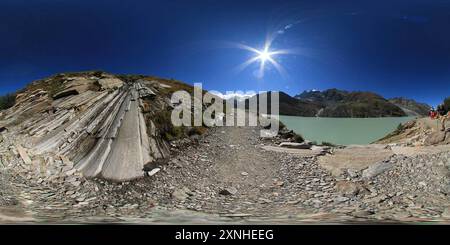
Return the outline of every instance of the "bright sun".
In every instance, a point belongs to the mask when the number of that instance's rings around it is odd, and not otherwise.
[[[259,59],[263,62],[267,61],[267,60],[271,59],[271,53],[267,50],[262,50],[264,51],[260,51],[258,58]]]
[[[271,47],[271,41],[266,41],[265,45],[261,50],[242,44],[238,44],[238,48],[244,49],[252,52],[256,55],[254,56],[237,67],[238,70],[242,70],[251,64],[255,62],[259,62],[260,63],[258,72],[256,73],[261,79],[264,75],[264,72],[268,64],[272,65],[281,75],[285,76],[286,72],[282,66],[275,59],[278,55],[289,54],[293,51],[284,49],[285,50],[271,50],[270,45]]]

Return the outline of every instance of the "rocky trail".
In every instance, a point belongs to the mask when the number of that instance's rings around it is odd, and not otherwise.
[[[260,139],[258,129],[249,127],[224,127],[214,129],[213,133],[205,138],[195,150],[187,150],[188,154],[180,155],[172,161],[175,166],[166,168],[167,175],[158,175],[155,180],[161,183],[170,183],[169,189],[173,189],[170,201],[180,208],[186,208],[233,217],[245,217],[277,219],[283,218],[293,222],[309,218],[325,221],[356,221],[360,219],[387,220],[442,219],[441,213],[448,212],[449,199],[447,195],[450,187],[448,180],[448,168],[450,153],[448,147],[433,155],[418,155],[409,157],[402,155],[389,154],[387,158],[360,169],[349,166],[341,175],[334,175],[320,164],[319,159],[332,156],[322,156],[318,153],[312,155],[302,150],[282,152],[264,150],[268,146],[273,145],[273,141]],[[184,178],[174,179],[180,172]],[[397,178],[385,177],[393,175]]]

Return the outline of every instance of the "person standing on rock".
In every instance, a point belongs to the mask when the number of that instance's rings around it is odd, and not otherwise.
[[[435,109],[433,108],[435,107],[431,107],[430,111],[429,112],[429,116],[431,119],[435,119],[437,115],[437,113]]]

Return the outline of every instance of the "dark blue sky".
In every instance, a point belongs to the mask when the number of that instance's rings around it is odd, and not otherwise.
[[[218,1],[182,0],[118,1],[114,0],[96,1],[54,0],[0,0],[0,90],[2,94],[22,87],[31,81],[60,72],[90,70],[103,70],[114,73],[128,73],[145,74],[178,79],[189,83],[202,82],[206,89],[223,91],[232,90],[282,90],[294,95],[304,90],[333,88],[374,91],[386,97],[406,96],[435,105],[450,94],[450,0],[370,1],[272,1],[262,0]],[[262,49],[267,35],[278,33],[271,46],[270,50],[295,49],[295,54],[278,55],[273,57],[287,72],[282,76],[271,64],[267,65],[263,77],[257,77],[258,61],[239,72],[234,69],[255,54],[235,47],[239,43]]]

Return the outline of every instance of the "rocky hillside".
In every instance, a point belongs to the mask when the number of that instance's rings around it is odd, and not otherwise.
[[[396,130],[375,143],[388,144],[411,145],[416,146],[441,145],[450,144],[450,130],[448,130],[450,127],[450,123],[448,120],[446,124],[447,131],[440,131],[440,125],[441,125],[439,120],[433,120],[429,118],[419,118],[407,122],[398,126]]]
[[[427,104],[414,101],[414,100],[401,97],[397,97],[395,98],[389,99],[389,102],[396,105],[402,109],[408,116],[417,116],[421,117],[423,116],[427,116],[431,108],[432,107]]]
[[[424,117],[411,120],[398,126],[396,130],[378,141],[377,143],[388,144],[392,143],[399,144],[419,146],[428,145],[443,145],[450,144],[450,121],[448,118],[445,122],[445,131],[442,130],[442,121],[439,119],[432,119],[428,117]],[[395,101],[403,101],[399,103],[407,106],[410,108],[416,108],[415,102],[409,102],[409,100],[402,99],[398,99]],[[450,109],[450,97],[443,100],[444,110],[449,111]]]
[[[161,159],[165,159],[169,153],[169,141],[186,136],[191,129],[173,127],[170,121],[170,112],[173,106],[170,101],[171,92],[182,89],[192,93],[192,87],[177,81],[145,76],[121,75],[113,75],[102,72],[83,72],[59,74],[46,79],[35,81],[17,93],[14,105],[10,108],[0,112],[0,124],[3,139],[2,148],[12,147],[16,150],[26,165],[39,166],[44,172],[49,171],[57,163],[56,159],[64,159],[63,162],[70,163],[66,170],[72,165],[86,177],[100,177],[112,180],[121,181],[137,178],[144,175],[144,166]]]
[[[330,89],[323,91],[306,91],[294,97],[297,99],[305,103],[312,103],[320,105],[320,109],[317,111],[316,116],[325,117],[356,117],[360,118],[371,117],[393,117],[406,116],[407,114],[400,108],[379,95],[371,92],[351,92],[335,89]]]

